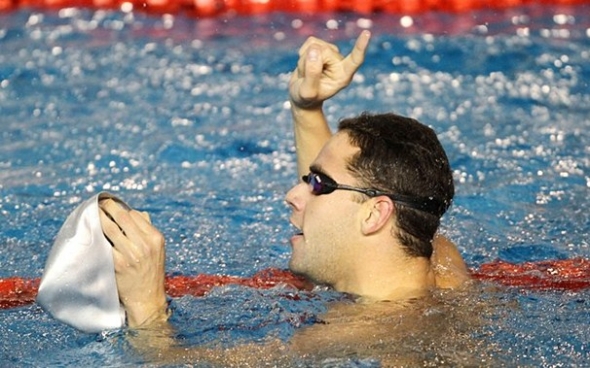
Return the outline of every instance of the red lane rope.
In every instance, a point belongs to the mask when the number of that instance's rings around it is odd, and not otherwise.
[[[581,258],[573,258],[573,259],[530,262],[515,264],[498,260],[494,262],[484,264],[477,270],[472,271],[473,278],[483,281],[489,281],[509,286],[540,290],[547,290],[551,289],[576,291],[590,288],[590,260]]]
[[[286,270],[270,268],[261,271],[250,277],[243,277],[220,275],[213,275],[201,274],[194,276],[166,276],[166,291],[169,296],[174,297],[180,297],[184,295],[203,296],[214,287],[232,284],[240,285],[262,289],[268,289],[280,285],[294,288],[299,290],[308,289],[310,284],[302,278],[297,276]],[[17,277],[9,277],[11,278],[0,279],[0,309],[8,309],[27,305],[33,303],[35,300],[40,282],[40,278],[28,279]]]
[[[590,288],[590,259],[574,258],[573,259],[530,262],[515,264],[499,260],[481,265],[478,270],[472,270],[472,275],[476,280],[487,281],[507,286],[533,290],[549,290],[578,291]],[[180,297],[184,295],[203,296],[214,287],[232,284],[264,289],[282,285],[300,290],[309,289],[309,283],[288,271],[272,268],[261,271],[250,277],[244,277],[200,274],[195,276],[166,276],[166,293],[172,297]],[[8,309],[27,305],[34,302],[40,282],[39,278],[29,279],[17,277],[0,279],[0,309]]]
[[[268,289],[279,285],[283,285],[301,290],[310,288],[308,282],[286,270],[282,270],[273,268],[269,268],[261,271],[248,278],[232,276],[199,274],[195,276],[169,276],[166,280],[166,291],[169,296],[174,297],[179,297],[185,295],[202,296],[212,289],[213,287],[231,284],[241,285],[255,288]]]
[[[25,279],[18,277],[10,277],[12,278],[0,279],[0,309],[7,309],[22,306],[33,303],[37,294],[40,280],[38,279]]]
[[[0,0],[0,12],[25,7],[56,9],[56,8],[77,7],[103,9],[116,9],[132,7],[137,10],[160,13],[169,13],[173,14],[182,12],[201,17],[210,17],[228,13],[247,14],[245,15],[262,14],[277,11],[312,13],[329,12],[354,12],[365,14],[378,12],[411,14],[432,11],[461,12],[477,9],[488,8],[500,9],[513,7],[525,4],[554,5],[569,5],[590,4],[590,0]]]

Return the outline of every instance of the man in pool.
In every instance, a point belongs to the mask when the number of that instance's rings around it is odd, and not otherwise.
[[[426,297],[435,288],[457,288],[469,282],[467,269],[455,245],[436,233],[442,216],[452,201],[454,190],[450,167],[445,152],[433,131],[415,120],[392,114],[363,114],[341,122],[337,133],[332,135],[322,110],[323,103],[348,85],[363,62],[370,37],[369,31],[363,31],[357,40],[351,53],[344,58],[333,44],[310,37],[299,50],[300,58],[291,78],[289,92],[294,123],[298,170],[303,179],[287,193],[286,200],[292,209],[291,222],[299,231],[291,238],[292,252],[289,268],[316,285],[328,285],[338,291],[357,296],[362,305],[381,305],[362,312],[363,318],[379,322],[363,328],[342,323],[343,316],[356,316],[359,310],[332,308],[337,318],[324,317],[326,323],[305,328],[294,336],[287,349],[299,353],[306,353],[347,339],[351,346],[372,336],[383,341],[383,336],[375,332],[384,326],[382,316],[390,316],[392,305]],[[126,309],[128,326],[141,331],[133,344],[143,351],[165,350],[174,360],[191,357],[219,358],[219,354],[208,355],[204,349],[174,351],[172,341],[155,337],[146,331],[169,330],[164,285],[165,264],[164,237],[151,223],[147,214],[123,209],[110,199],[101,203],[101,219],[104,233],[113,244],[117,285],[121,302]],[[383,311],[381,301],[393,302]],[[238,346],[235,356],[240,356]]]

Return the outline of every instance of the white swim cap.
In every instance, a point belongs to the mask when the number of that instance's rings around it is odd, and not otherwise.
[[[49,254],[38,292],[37,303],[56,319],[85,332],[99,332],[104,330],[120,328],[125,324],[125,312],[119,301],[114,269],[112,246],[103,234],[99,214],[98,201],[107,198],[111,198],[128,207],[125,203],[109,193],[103,192],[92,197],[78,206],[68,217],[60,230]]]

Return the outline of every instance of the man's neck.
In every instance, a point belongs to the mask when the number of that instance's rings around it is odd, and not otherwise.
[[[429,259],[422,257],[410,257],[406,255],[381,254],[377,253],[360,258],[355,266],[354,270],[347,279],[335,284],[334,288],[338,291],[357,295],[366,300],[382,301],[387,300],[391,301],[408,299],[422,296],[429,292],[435,285],[435,280]]]

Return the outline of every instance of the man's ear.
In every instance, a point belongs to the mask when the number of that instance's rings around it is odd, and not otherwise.
[[[379,196],[373,198],[365,203],[367,206],[361,227],[364,235],[369,235],[377,232],[389,223],[395,212],[394,202],[389,197],[383,196]]]

